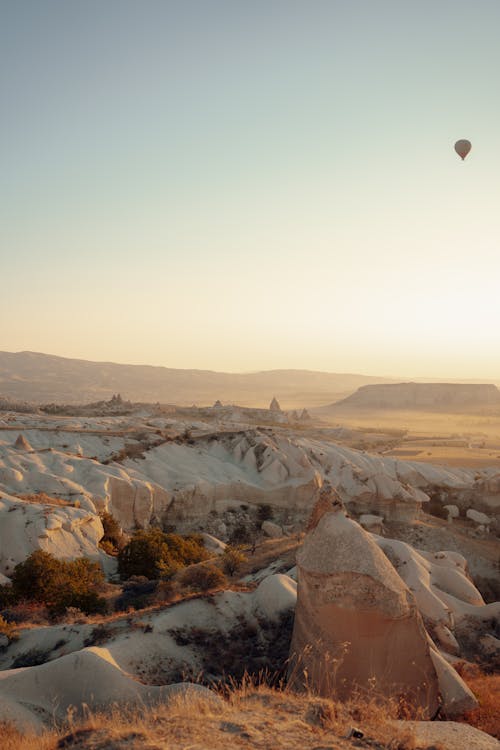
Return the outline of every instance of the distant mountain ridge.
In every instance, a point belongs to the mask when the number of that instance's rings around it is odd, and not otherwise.
[[[218,399],[225,403],[236,403],[247,406],[268,407],[272,398],[276,396],[284,408],[295,408],[321,405],[344,397],[360,386],[370,383],[390,382],[391,378],[350,374],[340,374],[303,370],[274,370],[251,373],[226,373],[207,370],[179,369],[145,365],[128,365],[109,362],[96,362],[32,352],[0,352],[0,397],[37,403],[86,403],[109,399],[115,392],[132,401],[186,405],[211,405]]]
[[[500,406],[500,391],[494,384],[434,383],[422,383],[410,382],[408,383],[370,384],[362,386],[353,394],[342,400],[332,404],[332,408],[428,409],[458,409],[470,407]]]

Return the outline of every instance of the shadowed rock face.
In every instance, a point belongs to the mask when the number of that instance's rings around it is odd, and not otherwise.
[[[415,716],[420,709],[426,717],[433,716],[439,707],[439,689],[436,671],[431,658],[427,636],[413,597],[388,560],[369,535],[357,524],[346,517],[334,492],[325,487],[312,518],[312,526],[298,555],[298,597],[291,651],[290,682],[298,689],[310,688],[321,695],[348,699],[357,690],[374,690],[384,697],[404,701]]]

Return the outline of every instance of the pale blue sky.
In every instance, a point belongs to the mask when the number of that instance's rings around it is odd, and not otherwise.
[[[342,0],[203,0],[31,0],[0,0],[0,252],[2,272],[0,350],[28,349],[84,358],[238,371],[287,367],[415,376],[500,378],[500,44],[500,3],[496,0]],[[463,164],[453,152],[453,142],[468,137],[474,148]]]

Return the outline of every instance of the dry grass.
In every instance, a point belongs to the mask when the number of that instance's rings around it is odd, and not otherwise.
[[[12,725],[4,722],[0,722],[0,728],[1,746],[2,750],[53,750],[57,744],[57,732],[48,730],[41,735],[33,732],[22,734]]]
[[[57,506],[70,506],[74,504],[70,501],[66,499],[50,496],[43,492],[28,494],[20,495],[16,496],[23,501],[32,504],[41,504]]]
[[[321,418],[335,427],[341,424],[360,434],[367,430],[374,433],[371,448],[368,434],[362,444],[354,445],[349,439],[340,441],[365,450],[384,449],[384,434],[386,438],[388,455],[399,455],[404,458],[430,463],[454,466],[466,466],[479,469],[491,466],[500,466],[500,414],[487,410],[478,409],[476,413],[447,413],[436,411],[431,412],[411,410],[341,408],[337,410],[326,410],[320,414]],[[476,445],[469,447],[463,445],[470,437]],[[404,437],[390,434],[401,430],[406,433]]]
[[[302,534],[300,539],[288,536],[280,539],[264,539],[257,544],[253,553],[251,545],[246,545],[242,548],[248,559],[239,566],[237,573],[237,578],[242,578],[265,568],[278,559],[282,560],[284,569],[293,567],[296,562],[296,553],[298,548],[302,542]]]
[[[228,700],[193,697],[178,697],[166,704],[146,710],[125,711],[113,710],[100,714],[93,714],[62,729],[49,730],[42,736],[22,735],[14,729],[3,727],[2,750],[140,750],[172,750],[180,748],[224,750],[228,747],[269,750],[308,750],[326,746],[332,750],[346,750],[353,747],[351,740],[346,738],[352,727],[361,726],[369,744],[365,744],[374,750],[416,750],[414,737],[408,729],[395,727],[391,722],[392,711],[383,706],[370,702],[359,705],[355,703],[342,705],[310,696],[299,696],[261,686],[247,684],[230,692]]]
[[[475,695],[479,703],[479,707],[464,716],[464,721],[481,730],[495,737],[500,740],[500,674],[485,674],[477,667],[469,665],[463,667],[459,670],[461,675]]]

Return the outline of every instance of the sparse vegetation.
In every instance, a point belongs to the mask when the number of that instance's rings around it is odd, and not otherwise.
[[[479,707],[465,715],[462,720],[500,740],[500,714],[499,710],[500,702],[500,674],[487,674],[478,667],[464,662],[456,666],[457,670],[461,675],[475,695],[479,703]]]
[[[225,646],[222,650],[220,632],[207,629],[200,626],[173,630],[169,632],[179,646],[193,645],[201,656],[203,669],[200,678],[203,683],[210,685],[214,682],[229,685],[239,684],[247,677],[256,680],[265,675],[266,681],[277,686],[285,677],[292,634],[294,617],[294,612],[286,612],[275,623],[265,620],[247,619],[242,615],[236,625],[225,636]]]
[[[212,564],[206,564],[204,565],[192,566],[183,571],[180,577],[180,583],[182,587],[187,588],[194,592],[199,591],[209,591],[207,590],[223,587],[226,583],[226,577],[221,569]]]
[[[16,668],[37,666],[43,664],[49,660],[51,651],[52,650],[33,648],[18,655],[12,663],[11,668],[15,669]]]
[[[95,626],[88,637],[84,641],[84,647],[96,646],[100,646],[107,642],[113,635],[116,629],[110,627],[103,623],[99,623],[99,624]]]
[[[240,548],[233,546],[227,546],[220,558],[220,562],[222,569],[226,575],[233,576],[242,564],[246,562],[247,558]]]

